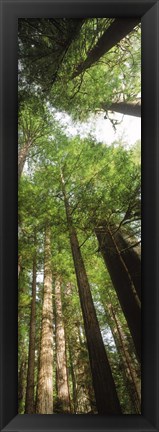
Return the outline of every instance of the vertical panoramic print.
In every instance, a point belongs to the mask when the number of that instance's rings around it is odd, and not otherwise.
[[[18,414],[75,414],[108,415],[141,414],[141,190],[141,29],[140,20],[136,18],[22,18],[18,22],[18,322]]]

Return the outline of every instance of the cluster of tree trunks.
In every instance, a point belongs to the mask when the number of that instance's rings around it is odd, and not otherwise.
[[[88,280],[77,237],[76,231],[73,225],[67,196],[65,188],[65,183],[62,171],[61,172],[61,182],[63,195],[70,238],[71,249],[74,262],[81,306],[85,328],[85,331],[88,348],[93,383],[97,407],[99,414],[121,414],[121,409],[116,390],[111,370],[104,345],[99,326]]]
[[[131,350],[127,339],[123,331],[122,326],[118,317],[112,304],[109,304],[106,310],[107,316],[108,314],[110,327],[117,347],[120,358],[121,358],[122,368],[126,386],[128,389],[129,397],[131,401],[132,405],[133,411],[139,413],[141,412],[141,393],[139,375],[139,371],[135,368],[130,354]]]
[[[66,191],[64,178],[61,170],[61,186],[63,195],[72,253],[75,269],[88,349],[92,379],[98,414],[121,414],[121,409],[111,369],[106,352],[98,322],[85,267],[81,252],[75,227],[73,223],[69,201]],[[49,414],[53,413],[53,321],[51,245],[51,235],[50,226],[46,223],[45,236],[44,283],[40,347],[39,356],[39,365],[37,387],[36,404],[34,394],[35,340],[36,305],[36,233],[34,233],[34,245],[32,291],[28,364],[27,385],[26,392],[25,413],[30,414],[34,413],[36,405],[36,413]],[[111,278],[133,339],[137,357],[140,362],[141,338],[141,320],[140,311],[141,289],[141,267],[140,258],[127,241],[120,230],[110,227],[105,223],[94,228],[99,244],[99,246]],[[63,319],[61,291],[61,276],[57,273],[55,281],[55,316],[56,328],[55,332],[56,340],[56,367],[57,385],[58,405],[63,412],[67,413],[71,412],[71,407],[67,368],[65,331]],[[134,404],[136,411],[140,413],[140,390],[136,372],[132,366],[130,357],[121,325],[112,304],[106,309],[109,316],[110,326],[116,345],[120,349],[123,363],[127,371],[126,378],[130,383],[130,388],[134,387],[135,400]],[[76,408],[76,380],[70,343],[68,343],[74,396],[74,411]],[[26,359],[21,363],[20,376],[20,383],[24,381],[23,376],[26,371]],[[22,384],[20,384],[19,394],[24,392]],[[78,330],[79,340],[82,339]],[[19,399],[25,396],[20,394]],[[69,285],[66,290],[70,292]]]
[[[35,368],[36,304],[36,280],[37,268],[36,245],[36,233],[34,233],[34,251],[32,274],[32,298],[31,305],[28,359],[25,350],[22,356],[19,374],[19,392],[18,396],[20,408],[26,392],[25,409],[25,414],[53,414],[53,291],[51,241],[51,233],[50,226],[47,222],[45,229],[44,277],[42,306],[41,337],[39,351],[39,361],[36,400],[35,404]],[[75,270],[87,344],[93,385],[98,413],[108,415],[121,414],[121,408],[109,361],[102,337],[92,297],[89,283],[81,251],[75,226],[73,222],[69,200],[66,191],[65,180],[61,169],[61,185],[72,254]],[[139,256],[126,240],[120,230],[113,229],[105,223],[95,227],[95,234],[99,243],[99,247],[118,297],[122,309],[132,336],[138,360],[141,360],[141,264]],[[55,328],[56,350],[56,374],[58,405],[63,413],[71,413],[70,393],[68,379],[65,330],[63,318],[61,286],[61,276],[57,273],[55,283]],[[105,54],[132,30],[139,22],[138,18],[123,19],[117,18],[103,34],[99,39],[97,43],[89,52],[86,59],[77,66],[71,78],[75,78],[92,66]],[[110,326],[116,345],[120,352],[126,379],[130,384],[130,388],[134,390],[135,397],[133,401],[136,411],[140,413],[140,405],[141,399],[138,376],[136,371],[132,366],[127,343],[120,321],[112,304],[107,309]],[[84,21],[80,18],[74,25],[71,32],[66,32],[59,58],[58,64],[54,64],[54,71],[51,85],[55,82],[59,68],[70,45],[78,33]],[[113,111],[134,116],[141,116],[141,104],[137,101],[132,102],[115,102],[108,106],[104,102],[101,108],[107,111]],[[29,151],[35,142],[35,138],[26,139],[20,150],[18,165],[18,176],[20,180]],[[73,411],[76,412],[77,406],[77,390],[76,377],[70,339],[68,335],[68,348],[73,390]],[[93,413],[93,404],[91,403],[92,389],[90,384],[85,393],[89,400],[90,409]],[[21,257],[18,259],[18,276],[21,271]],[[79,326],[77,330],[81,347],[82,343]],[[58,20],[54,20],[53,25],[58,28]],[[24,25],[30,25],[26,20]]]
[[[92,66],[105,54],[114,46],[118,43],[138,25],[140,21],[138,18],[127,18],[125,19],[117,18],[104,32],[102,36],[99,39],[96,45],[89,52],[86,59],[80,64],[76,68],[71,78],[75,78],[82,73]],[[70,45],[77,36],[85,20],[86,19],[78,19],[71,24],[71,29],[70,33],[66,27],[65,37],[63,33],[63,44],[59,45],[60,50],[62,50],[59,56],[57,61],[53,65],[55,69],[52,72],[52,78],[51,87],[57,79],[59,69],[64,59],[66,53]],[[99,108],[101,108],[106,111],[113,111],[128,115],[134,116],[141,117],[141,101],[135,101],[129,102],[113,102],[108,106],[107,102],[103,102]],[[19,180],[23,171],[26,160],[29,153],[30,149],[35,141],[35,136],[34,138],[28,137],[25,141],[19,152],[18,161],[18,178]],[[60,33],[60,28],[58,20],[50,20],[50,24],[56,27]],[[33,28],[32,30],[36,31],[36,25],[35,27],[31,25],[29,20],[25,20],[24,26]],[[57,49],[55,49],[56,55],[57,53]],[[41,59],[41,53],[40,56]]]
[[[75,269],[88,349],[92,379],[98,414],[121,414],[121,409],[111,369],[106,352],[98,322],[85,267],[81,252],[75,227],[73,223],[69,201],[66,191],[64,178],[61,170],[61,187],[63,195],[72,253]],[[39,365],[37,385],[36,405],[34,392],[35,344],[36,298],[36,231],[34,235],[34,249],[32,279],[32,293],[28,363],[27,383],[25,407],[25,413],[30,414],[35,413],[48,414],[53,413],[53,321],[51,243],[51,235],[50,226],[46,223],[45,235],[44,280],[43,304],[42,311],[41,338],[39,356]],[[141,291],[141,265],[140,258],[127,241],[120,230],[103,223],[95,228],[95,233],[99,242],[99,246],[111,278],[133,339],[137,357],[140,362],[141,355],[141,313],[140,309]],[[62,309],[61,286],[61,276],[57,273],[55,281],[55,310],[56,362],[57,391],[58,399],[58,407],[65,413],[71,412],[70,394],[68,380],[66,352],[66,340]],[[136,371],[131,364],[131,359],[119,319],[111,303],[107,309],[110,326],[116,345],[120,352],[126,372],[126,379],[130,382],[130,391],[134,389],[134,397],[133,402],[136,412],[140,412],[140,406],[141,400],[139,382]],[[68,345],[70,360],[74,399],[74,410],[76,410],[76,380],[70,343],[68,337]],[[26,358],[21,364],[19,376],[20,383],[19,390],[19,401],[24,398],[24,373],[26,373]],[[65,289],[70,293],[70,285]],[[79,340],[82,339],[78,328]]]
[[[134,276],[134,269],[133,265],[129,265],[131,252],[136,260],[135,252],[129,250],[127,255],[127,251],[120,253],[120,251],[123,245],[125,246],[125,242],[121,235],[119,234],[115,236],[112,232],[108,225],[104,224],[106,225],[99,226],[95,228],[95,232],[99,243],[99,247],[103,257],[111,278],[113,285],[115,289],[124,314],[126,319],[131,333],[135,348],[138,359],[141,361],[141,306],[138,294],[139,289],[138,282],[139,277]],[[137,285],[135,283],[137,279]]]

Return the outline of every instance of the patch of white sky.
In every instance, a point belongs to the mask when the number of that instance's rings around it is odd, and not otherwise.
[[[69,115],[63,112],[57,112],[52,109],[55,118],[64,129],[66,134],[71,137],[79,135],[81,138],[85,138],[91,136],[97,140],[98,142],[102,142],[108,145],[115,143],[122,142],[124,147],[130,148],[136,141],[141,140],[141,118],[132,116],[124,115],[117,113],[110,113],[109,118],[117,122],[115,129],[113,127],[112,122],[108,119],[104,119],[104,113],[93,115],[85,122],[73,121]]]

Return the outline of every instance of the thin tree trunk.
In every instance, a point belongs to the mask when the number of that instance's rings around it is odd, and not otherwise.
[[[130,388],[131,382],[130,384],[129,372],[124,354],[123,355],[123,351],[121,343],[114,321],[112,317],[108,316],[108,312],[106,312],[106,314],[108,318],[109,324],[115,343],[118,354],[120,361],[120,370],[123,377],[125,387],[124,392],[124,393],[127,392],[127,397],[129,397],[128,404],[128,408],[129,406],[129,402],[131,405],[131,410],[132,410],[131,414],[136,414],[139,412],[136,410],[136,406],[132,397],[132,392]]]
[[[57,277],[55,283],[55,297],[56,319],[56,326],[55,330],[56,334],[56,365],[57,381],[57,385],[58,401],[60,404],[60,409],[63,413],[70,412],[70,399],[68,381],[67,370],[66,353],[66,349],[65,334],[62,309],[61,288],[61,281],[60,277]]]
[[[84,327],[84,323],[80,320],[82,319],[81,313],[73,325],[75,325],[74,329],[72,345],[70,341],[70,336],[71,335],[67,334],[67,338],[70,354],[69,356],[70,360],[71,374],[71,378],[73,386],[73,397],[75,401],[75,404],[73,404],[75,413],[83,412],[84,413],[97,413],[94,391],[92,382],[92,378],[89,359],[85,351],[87,351]],[[68,301],[71,301],[72,288],[72,284],[68,282],[65,288],[65,295],[69,297]],[[75,350],[73,349],[74,345],[77,346]],[[82,357],[80,353],[84,353]]]
[[[50,231],[50,227],[46,225],[45,236],[45,246],[44,269],[44,293],[43,300],[42,319],[41,342],[40,351],[38,384],[37,393],[37,400],[36,413],[41,414],[53,414],[53,316],[52,293],[52,280],[51,257],[51,248]]]
[[[36,363],[37,371],[36,384],[36,388],[35,403],[35,411],[37,411],[37,407],[38,395],[38,380],[40,368],[40,343],[39,343],[37,355],[37,365]]]
[[[92,298],[89,284],[77,237],[75,229],[73,226],[72,219],[70,213],[69,205],[65,189],[65,185],[63,176],[61,172],[62,188],[65,206],[67,220],[69,231],[70,241],[74,263],[80,299],[84,322],[89,355],[93,383],[97,407],[99,414],[107,414],[112,415],[117,414],[121,414],[121,410],[115,386],[105,349],[100,330]]]
[[[26,394],[26,398],[25,413],[28,414],[33,414],[35,409],[34,402],[34,378],[35,356],[35,340],[36,324],[35,319],[36,321],[36,252],[35,250],[33,261],[33,270],[32,291],[32,297],[31,308],[30,327],[29,348],[28,364],[27,385]],[[34,247],[36,247],[36,232],[34,235]]]
[[[76,374],[74,362],[75,362],[74,348],[73,350],[74,345],[74,341],[71,340],[70,334],[67,330],[67,325],[66,328],[66,332],[65,332],[67,348],[69,359],[69,368],[71,384],[71,390],[72,388],[70,401],[71,409],[71,413],[72,411],[75,415],[76,414],[77,408],[77,391]],[[69,282],[65,285],[65,296],[69,298],[69,303],[72,292],[72,284],[73,283]],[[66,313],[67,311],[67,306],[66,308]]]
[[[124,114],[124,115],[128,115],[137,117],[141,117],[141,102],[137,101],[139,102],[115,102],[108,106],[106,103],[102,103],[102,108],[106,111],[112,111]]]
[[[75,71],[72,76],[72,78],[73,78],[79,75],[89,68],[94,64],[105,54],[122,39],[133,30],[134,27],[138,25],[140,21],[139,18],[117,18],[103,34],[91,51],[89,52],[87,57],[82,63],[78,65]]]
[[[132,366],[132,363],[134,360],[128,352],[129,363],[128,365],[125,353],[125,352],[129,350],[130,352],[129,343],[129,342],[125,333],[124,332],[121,324],[119,318],[118,318],[113,306],[109,302],[105,303],[101,297],[100,296],[100,300],[105,312],[107,321],[108,324],[112,333],[119,356],[122,364],[123,364],[123,368],[122,368],[124,379],[125,381],[130,380],[130,372],[128,369],[130,365],[134,371],[134,375],[136,378],[135,385],[133,386],[136,386],[136,382],[138,390],[140,386],[138,386],[139,379],[138,376],[139,375],[135,367]],[[141,402],[141,393],[139,389],[139,401]],[[133,406],[136,410],[136,406],[133,400]],[[130,398],[132,402],[132,399],[131,395],[130,393]],[[115,315],[116,319],[115,321],[114,317]],[[138,409],[137,412],[139,412]]]
[[[129,350],[129,344],[126,336],[123,331],[122,326],[113,308],[112,304],[105,304],[101,298],[101,303],[104,308],[107,320],[113,336],[120,360],[122,368],[122,373],[126,388],[127,389],[131,405],[132,405],[132,411],[137,414],[141,412],[141,396],[140,385],[138,375],[138,373],[136,369],[133,365],[134,360],[129,353],[128,348]]]
[[[18,179],[19,181],[22,174],[24,167],[28,154],[30,148],[32,144],[32,142],[28,141],[27,141],[20,150],[18,157]]]
[[[69,353],[70,369],[72,384],[72,397],[73,411],[76,415],[77,405],[77,399],[76,382],[76,377],[74,367],[73,357],[72,350],[71,342],[68,336],[68,349]]]
[[[22,355],[22,359],[21,361],[19,373],[18,378],[18,412],[19,414],[23,414],[24,413],[25,401],[25,395],[26,383],[27,367],[27,363],[25,350]]]
[[[133,368],[133,364],[131,356],[129,354],[128,350],[128,346],[126,345],[125,338],[120,321],[116,314],[112,305],[109,305],[110,316],[114,322],[115,327],[117,332],[121,350],[122,354],[123,362],[125,365],[129,373],[128,377],[132,384],[133,384],[133,388],[135,393],[135,398],[136,402],[135,403],[137,410],[138,413],[142,412],[141,411],[141,394],[139,382],[135,369]],[[130,395],[130,396],[132,400],[132,395]]]
[[[83,383],[83,391],[84,395],[83,400],[86,403],[84,404],[87,408],[87,413],[93,413],[93,412],[97,413],[97,410],[95,400],[95,396],[91,377],[90,362],[85,358],[82,362],[82,358],[81,360],[81,364],[79,364],[79,366],[77,376],[79,372],[79,377],[83,372],[83,378],[84,376]],[[83,324],[78,321],[76,325],[77,329],[79,342],[80,346],[80,352],[84,352],[86,344],[84,329],[84,325],[83,327],[82,336],[81,335],[81,325]]]
[[[115,289],[124,314],[127,321],[137,354],[139,361],[141,358],[141,312],[138,300],[139,300],[133,285],[131,278],[121,257],[118,249],[112,235],[110,231],[107,226],[103,227],[104,226],[95,228],[95,232],[99,243],[100,250],[102,254],[111,278],[113,285]]]

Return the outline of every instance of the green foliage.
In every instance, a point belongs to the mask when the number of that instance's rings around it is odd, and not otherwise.
[[[34,173],[30,182],[28,175],[21,178],[19,190],[19,214],[21,230],[19,244],[27,264],[31,265],[34,251],[33,240],[33,231],[35,226],[39,233],[39,254],[39,269],[42,264],[43,244],[43,235],[45,223],[49,221],[51,228],[52,246],[52,265],[53,275],[61,274],[63,282],[63,309],[66,332],[66,340],[74,346],[73,354],[76,361],[74,367],[78,370],[80,365],[85,364],[84,353],[80,345],[79,331],[84,338],[84,329],[80,330],[82,320],[73,262],[71,253],[63,199],[61,191],[60,171],[62,167],[65,178],[67,193],[72,211],[72,217],[77,230],[84,260],[101,329],[109,355],[115,380],[122,403],[123,409],[126,413],[131,408],[126,405],[123,377],[121,371],[121,361],[117,361],[116,347],[112,335],[108,316],[105,311],[108,303],[112,302],[116,305],[125,334],[131,339],[128,329],[110,280],[100,255],[94,232],[95,225],[103,220],[115,225],[120,224],[129,206],[134,211],[139,200],[140,180],[140,169],[133,161],[133,151],[124,150],[120,145],[107,147],[100,143],[96,143],[88,139],[82,141],[79,137],[71,140],[59,133],[54,139],[54,146],[43,146],[43,153],[44,161],[47,160],[47,164],[43,166],[43,159],[34,165]],[[79,391],[79,398],[83,397],[85,385],[85,369],[81,374],[77,373],[77,379]],[[70,297],[65,294],[65,289],[69,281],[73,286]],[[28,295],[22,295],[21,302],[28,308]],[[56,413],[61,409],[57,399],[55,406]],[[89,389],[90,372],[89,372],[87,385]],[[82,409],[79,401],[77,411]],[[22,328],[22,335],[27,331]],[[88,369],[88,352],[86,364]],[[84,400],[81,406],[86,407]],[[135,348],[131,345],[132,353]]]
[[[66,135],[64,128],[57,120],[55,108],[67,111],[74,119],[86,119],[90,113],[101,110],[103,101],[109,106],[114,101],[121,99],[128,101],[134,100],[140,91],[140,27],[135,30],[82,75],[74,79],[71,78],[78,64],[86,58],[88,53],[105,30],[113,21],[105,18],[97,18],[78,20],[64,19],[19,19],[19,94],[20,98],[19,115],[19,152],[23,149],[27,141],[31,142],[26,167],[20,179],[18,193],[19,249],[18,253],[21,263],[19,279],[19,372],[23,363],[27,362],[29,341],[29,328],[31,308],[33,260],[36,250],[37,258],[35,380],[35,398],[38,375],[38,369],[43,291],[44,255],[44,232],[46,223],[50,225],[51,233],[51,263],[53,275],[53,303],[54,301],[54,285],[57,274],[61,276],[62,284],[62,296],[63,318],[65,329],[68,378],[70,388],[71,412],[78,413],[90,412],[97,413],[91,375],[83,320],[69,238],[61,181],[61,172],[63,173],[73,224],[76,229],[100,327],[112,370],[123,413],[136,413],[123,372],[123,365],[113,333],[113,329],[108,306],[112,304],[122,327],[133,364],[139,376],[139,370],[131,337],[118,300],[100,252],[95,234],[96,226],[105,223],[116,229],[121,229],[134,240],[140,238],[140,203],[141,199],[140,146],[139,141],[129,151],[121,141],[108,146],[89,137],[83,139],[79,136],[71,138]],[[54,389],[55,413],[61,413],[61,407],[56,388],[56,376],[54,363]],[[24,413],[24,397],[20,404],[20,412]],[[34,243],[35,231],[37,236],[36,247]],[[54,351],[56,354],[56,345],[54,341]],[[54,319],[53,326],[54,331],[56,323]],[[25,362],[23,357],[25,351]]]
[[[40,95],[42,99],[48,99],[56,109],[69,111],[76,119],[86,119],[91,112],[101,111],[103,103],[109,106],[114,101],[123,100],[134,101],[140,92],[141,69],[140,48],[140,43],[141,35],[140,26],[133,31],[116,46],[109,51],[94,65],[83,74],[72,80],[72,75],[79,63],[83,61],[106,29],[110,26],[113,20],[104,18],[92,18],[83,20],[61,19],[23,19],[19,20],[19,91],[22,101],[26,98],[26,94],[33,94]]]

